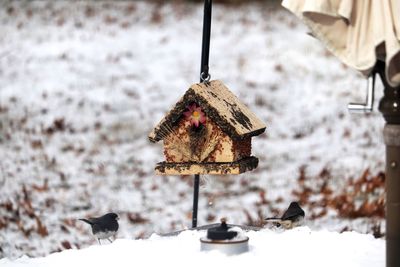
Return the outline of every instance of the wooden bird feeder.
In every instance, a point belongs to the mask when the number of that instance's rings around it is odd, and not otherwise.
[[[251,156],[251,138],[264,132],[267,126],[246,106],[219,80],[193,84],[169,112],[149,134],[149,140],[153,142],[164,141],[164,153],[166,160],[157,164],[155,168],[157,174],[166,175],[211,174],[239,174],[256,168],[258,164],[258,158]]]

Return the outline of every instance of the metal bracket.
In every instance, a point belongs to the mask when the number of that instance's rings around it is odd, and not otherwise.
[[[366,103],[352,103],[348,104],[348,109],[350,113],[368,113],[373,111],[374,97],[375,77],[375,72],[372,72],[367,81],[367,90]]]

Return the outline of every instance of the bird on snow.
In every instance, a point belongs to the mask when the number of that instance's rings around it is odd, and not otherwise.
[[[298,202],[291,202],[288,208],[280,218],[274,217],[264,219],[268,222],[274,223],[275,225],[279,226],[283,226],[283,228],[287,229],[291,229],[295,227],[300,226],[302,225],[304,221],[305,213],[303,209],[299,206]]]
[[[93,235],[97,238],[97,239],[100,245],[101,243],[100,239],[107,239],[110,243],[112,242],[110,238],[110,237],[115,235],[118,231],[119,225],[117,220],[119,219],[117,214],[115,213],[108,213],[100,217],[84,219],[78,219],[87,223],[91,226]]]

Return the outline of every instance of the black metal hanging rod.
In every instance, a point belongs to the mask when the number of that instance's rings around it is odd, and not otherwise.
[[[209,57],[210,43],[211,27],[212,5],[212,0],[204,0],[204,14],[203,23],[202,46],[201,60],[200,77],[200,82],[207,82],[210,80],[209,67]],[[200,175],[196,174],[198,175],[194,175],[194,187],[193,198],[192,221],[192,228],[198,227],[197,226],[198,203],[199,189],[200,179]]]
[[[202,45],[201,63],[200,74],[200,82],[208,81],[210,79],[209,68],[209,58],[210,42],[211,28],[212,6],[212,0],[205,0],[204,3],[204,11],[203,24]]]

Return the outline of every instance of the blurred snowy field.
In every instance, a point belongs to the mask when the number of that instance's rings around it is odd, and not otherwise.
[[[87,226],[75,219],[115,211],[121,216],[118,238],[135,239],[190,227],[192,199],[192,177],[158,177],[152,172],[156,163],[163,160],[162,143],[151,144],[146,137],[149,132],[191,84],[196,83],[199,78],[203,5],[182,1],[163,4],[144,2],[1,1],[0,13],[0,257],[39,256],[64,249],[85,247],[96,243]],[[255,225],[262,225],[261,218],[280,214],[292,200],[300,201],[305,210],[309,228],[337,231],[354,230],[379,236],[384,229],[383,214],[384,149],[381,132],[384,122],[379,113],[351,115],[346,109],[347,103],[364,100],[366,79],[343,65],[323,48],[319,42],[306,34],[307,30],[294,16],[276,4],[255,3],[238,6],[214,4],[211,41],[210,70],[212,78],[221,80],[267,124],[266,134],[253,139],[253,154],[261,160],[257,170],[237,176],[203,176],[200,192],[199,225],[213,223],[226,216],[229,223]],[[382,86],[378,83],[376,100],[382,95]]]

